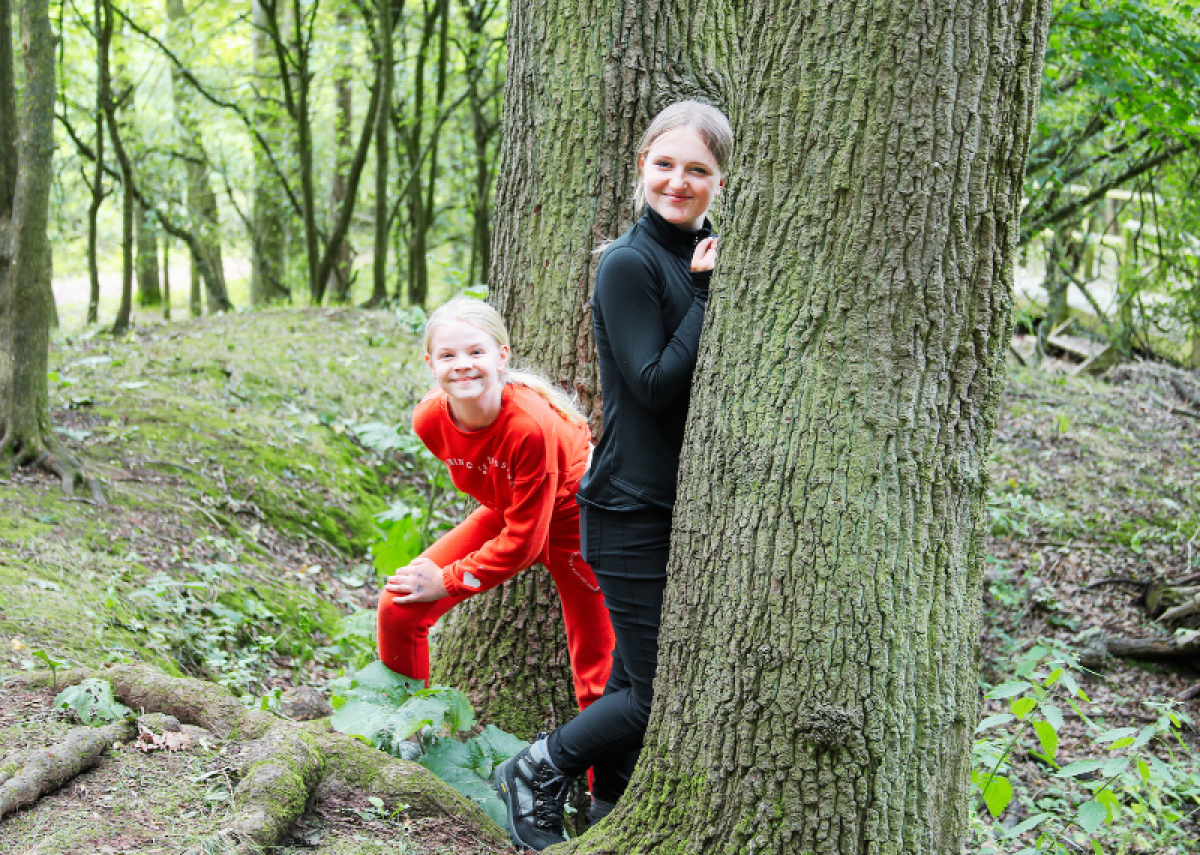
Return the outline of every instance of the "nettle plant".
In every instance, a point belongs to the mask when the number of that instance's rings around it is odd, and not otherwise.
[[[528,743],[489,724],[476,736],[468,736],[475,726],[474,709],[465,695],[458,689],[436,685],[426,688],[423,682],[402,676],[376,661],[353,675],[334,682],[332,728],[351,735],[394,756],[420,763],[481,807],[499,825],[504,827],[506,811],[490,784],[495,767],[527,747]]]
[[[1182,740],[1180,730],[1192,721],[1170,701],[1145,701],[1154,714],[1152,722],[1141,727],[1107,728],[1085,712],[1080,703],[1092,703],[1074,675],[1084,669],[1068,654],[1038,646],[1019,661],[1012,679],[989,690],[987,698],[1008,702],[1008,711],[988,716],[977,726],[973,755],[972,790],[975,807],[972,831],[979,854],[1010,852],[1022,855],[1037,853],[1137,853],[1162,852],[1177,844],[1186,852],[1195,840],[1197,814],[1200,809],[1200,778],[1195,757]],[[1035,741],[1028,753],[1046,775],[1046,788],[1022,798],[1009,775],[1015,750]],[[1084,731],[1078,746],[1092,756],[1071,760],[1060,753],[1066,720],[1064,706],[1079,719]],[[982,821],[982,808],[996,821],[1010,809],[1024,819],[1010,826]]]

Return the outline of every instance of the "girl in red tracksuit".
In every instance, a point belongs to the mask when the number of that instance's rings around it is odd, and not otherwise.
[[[441,616],[468,597],[494,587],[533,564],[542,562],[553,576],[561,601],[576,694],[581,710],[601,695],[609,675],[614,637],[604,601],[592,571],[581,555],[576,488],[587,468],[591,447],[589,426],[567,397],[540,378],[506,368],[510,352],[507,332],[498,313],[480,300],[456,299],[437,309],[428,320],[424,355],[438,385],[415,407],[413,428],[431,452],[446,464],[456,487],[480,501],[481,507],[417,558],[390,575],[378,603],[378,639],[380,659],[388,668],[411,678],[429,680],[428,631]]]

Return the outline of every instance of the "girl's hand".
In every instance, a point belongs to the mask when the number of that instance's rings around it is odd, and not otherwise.
[[[446,596],[447,592],[442,579],[442,569],[428,558],[418,557],[404,567],[398,569],[387,581],[385,589],[390,592],[403,595],[392,598],[394,603],[399,604],[421,602],[431,602]]]
[[[715,235],[701,241],[696,245],[691,262],[691,272],[697,272],[708,271],[714,269],[715,265],[718,239]]]

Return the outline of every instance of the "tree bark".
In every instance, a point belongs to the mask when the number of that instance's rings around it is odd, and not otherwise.
[[[67,452],[53,432],[49,415],[47,378],[50,328],[53,312],[49,243],[47,229],[54,143],[53,124],[56,83],[54,57],[56,38],[49,25],[47,0],[26,0],[21,7],[21,47],[25,66],[19,122],[16,107],[16,80],[12,49],[12,10],[8,0],[0,0],[0,103],[0,271],[0,469],[36,463],[58,475],[69,492],[78,480],[86,480],[96,501],[103,501],[96,482],[83,476],[80,465]]]
[[[338,50],[343,59],[339,64],[334,85],[336,94],[335,133],[336,163],[331,180],[329,210],[334,217],[345,202],[354,147],[351,137],[352,107],[352,80],[350,64],[353,54],[349,36],[351,25],[349,9],[344,6],[338,11],[338,30],[342,34]],[[343,239],[335,255],[332,272],[326,285],[331,302],[344,304],[350,301],[351,267],[352,249],[348,240]]]
[[[698,31],[684,8],[665,7],[669,55],[651,59],[713,69],[739,141],[722,208],[722,245],[693,387],[675,516],[654,706],[639,769],[610,820],[553,853],[959,853],[966,824],[970,740],[979,709],[977,669],[986,464],[1004,379],[1023,170],[1036,109],[1049,3],[1008,0],[889,1],[872,5],[713,3]]]
[[[163,301],[158,258],[158,241],[160,233],[155,219],[150,211],[142,204],[138,204],[136,228],[138,305],[145,307],[161,305]]]
[[[193,233],[197,239],[188,245],[192,252],[193,282],[192,310],[194,317],[199,312],[196,273],[203,279],[209,313],[232,310],[224,277],[219,216],[209,174],[208,159],[204,149],[190,94],[184,85],[180,70],[172,66],[174,107],[178,124],[183,133],[182,146],[189,155],[186,168],[186,196]],[[189,13],[181,0],[167,0],[166,9],[171,37],[169,41],[178,49],[184,38]]]
[[[396,21],[403,10],[403,0],[397,5],[391,0],[377,0],[378,24],[376,39],[376,50],[380,67],[380,104],[375,127],[375,161],[374,248],[372,292],[367,304],[375,308],[387,302],[388,249],[388,237],[390,222],[390,208],[388,196],[389,148],[392,121],[394,114],[393,97],[395,76],[394,41]]]
[[[256,307],[283,301],[291,296],[286,284],[285,245],[287,213],[278,177],[261,145],[255,148],[255,181],[252,212],[252,258],[251,301]],[[265,140],[277,148],[281,143],[279,108],[269,100],[278,90],[278,78],[273,72],[265,14],[260,1],[252,2],[252,61],[256,83],[255,118]]]
[[[499,212],[488,297],[508,322],[517,363],[530,364],[577,395],[597,428],[600,410],[588,302],[596,258],[592,251],[604,240],[617,237],[632,220],[633,150],[643,127],[664,99],[652,100],[650,67],[638,58],[654,20],[639,2],[614,3],[599,11],[594,4],[510,2],[507,70],[496,208]],[[525,735],[569,719],[575,710],[558,599],[547,573],[539,569],[518,574],[497,592],[472,598],[448,614],[440,631],[435,667],[436,679],[468,689],[478,710],[503,728]]]

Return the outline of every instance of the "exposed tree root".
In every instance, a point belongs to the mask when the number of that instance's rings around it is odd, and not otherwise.
[[[59,478],[64,492],[73,495],[78,485],[86,488],[93,502],[99,505],[108,505],[99,481],[84,468],[53,434],[30,441],[9,431],[0,440],[0,471],[12,467],[36,466]],[[2,460],[8,458],[7,464]]]
[[[118,698],[131,708],[173,716],[183,723],[202,727],[223,739],[240,743],[239,782],[233,794],[234,814],[208,844],[219,843],[224,851],[257,852],[280,841],[311,803],[332,792],[349,789],[381,798],[391,809],[405,804],[407,817],[450,817],[474,834],[486,848],[505,846],[507,836],[472,802],[420,765],[394,758],[330,728],[328,719],[298,723],[246,708],[222,686],[191,678],[173,678],[147,666],[127,665],[100,670],[78,669],[58,673],[56,681],[48,671],[21,675],[9,681],[16,684],[67,687],[92,676],[110,681]],[[58,786],[88,766],[79,766],[53,785]],[[45,789],[13,807],[32,803]],[[6,757],[0,775],[14,763]],[[84,732],[97,733],[97,728],[79,728]],[[11,781],[0,786],[2,794]]]
[[[56,789],[79,774],[95,765],[114,742],[131,738],[137,731],[132,721],[123,721],[103,727],[79,727],[70,731],[65,739],[46,750],[27,752],[20,767],[0,787],[0,818],[19,808],[33,803],[42,795]]]

